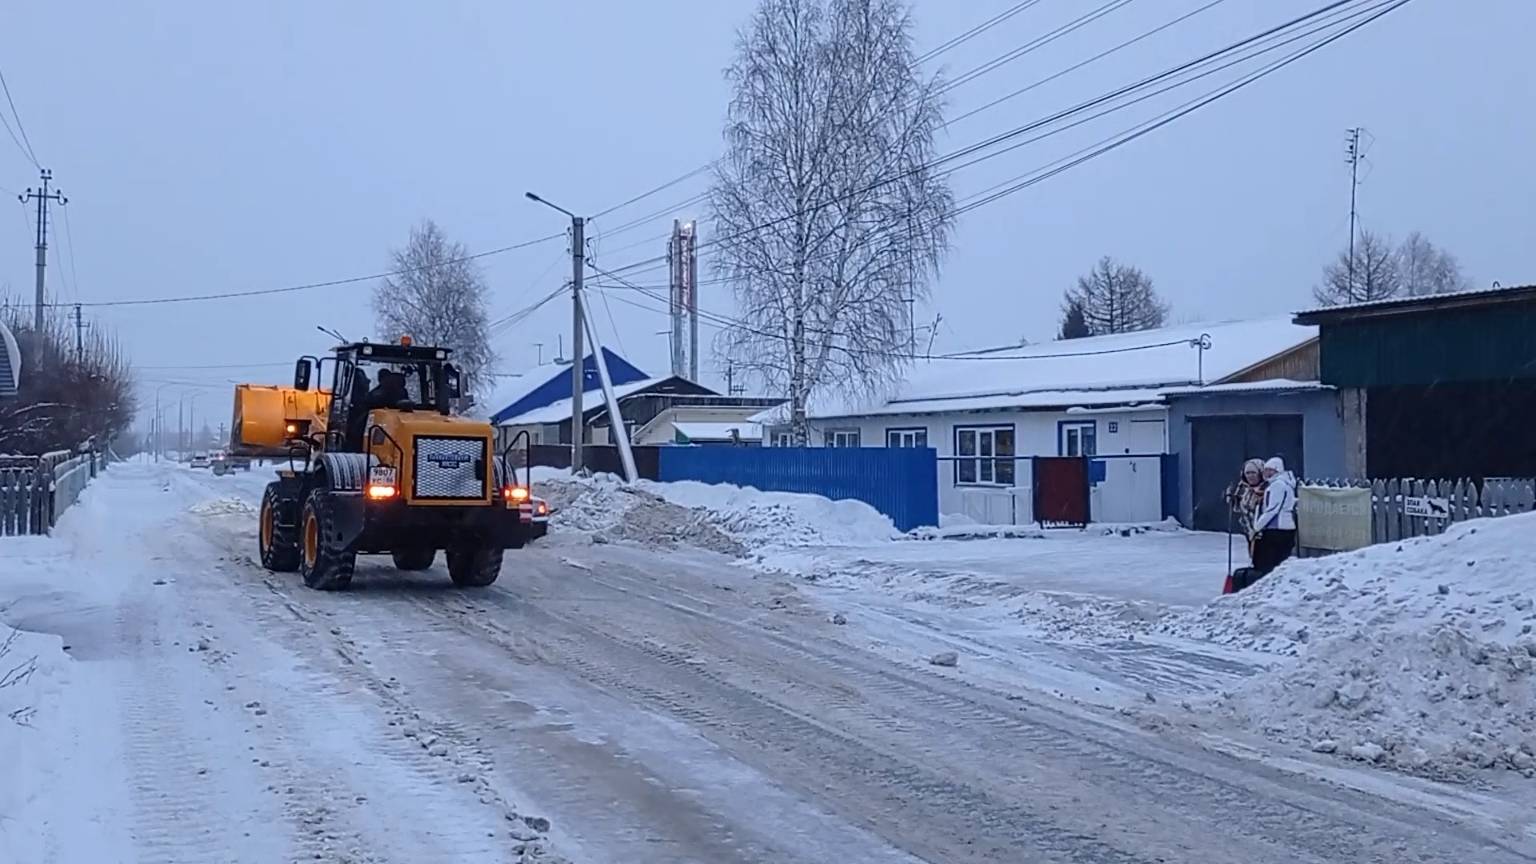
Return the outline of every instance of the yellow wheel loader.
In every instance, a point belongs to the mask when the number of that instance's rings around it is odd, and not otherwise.
[[[259,513],[258,546],[262,565],[272,571],[299,571],[309,588],[339,590],[349,585],[358,554],[390,554],[400,570],[430,569],[439,550],[445,551],[448,571],[455,585],[486,586],[497,580],[506,548],[520,548],[545,532],[547,508],[533,497],[507,458],[516,442],[498,455],[490,423],[452,415],[449,404],[460,395],[460,375],[443,348],[414,346],[407,336],[398,344],[351,343],[338,346],[331,356],[299,358],[293,388],[246,384],[237,385],[230,449],[241,456],[288,457],[288,463],[266,489]],[[311,389],[311,379],[330,365],[331,386]]]

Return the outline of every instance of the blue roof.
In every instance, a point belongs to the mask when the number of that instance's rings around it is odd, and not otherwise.
[[[561,366],[550,377],[515,401],[491,414],[491,422],[496,423],[554,403],[572,397],[572,374],[569,366]],[[649,378],[647,374],[605,347],[603,353],[612,384],[618,386]],[[589,354],[583,359],[583,392],[597,391],[602,387],[593,355]]]

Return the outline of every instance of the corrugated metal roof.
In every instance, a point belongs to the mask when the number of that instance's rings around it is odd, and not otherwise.
[[[1326,319],[1348,317],[1380,311],[1385,312],[1397,312],[1427,310],[1444,306],[1464,304],[1486,299],[1500,302],[1530,297],[1536,299],[1536,284],[1529,285],[1475,289],[1464,291],[1366,301],[1315,308],[1295,313],[1294,320],[1299,324],[1316,324]]]

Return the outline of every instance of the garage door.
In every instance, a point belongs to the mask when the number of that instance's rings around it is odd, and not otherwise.
[[[1278,455],[1284,459],[1288,468],[1299,476],[1304,476],[1302,439],[1303,428],[1301,415],[1241,415],[1191,418],[1192,454],[1193,527],[1197,530],[1227,531],[1229,525],[1228,510],[1223,494],[1240,474],[1242,463],[1248,458],[1267,458]]]

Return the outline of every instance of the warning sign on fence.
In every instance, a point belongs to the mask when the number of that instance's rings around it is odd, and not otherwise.
[[[1404,514],[1409,517],[1450,519],[1451,514],[1449,500],[1442,497],[1404,496]]]
[[[1339,488],[1303,485],[1298,494],[1298,545],[1303,548],[1336,551],[1345,551],[1368,547],[1372,541],[1372,491],[1367,488]]]

